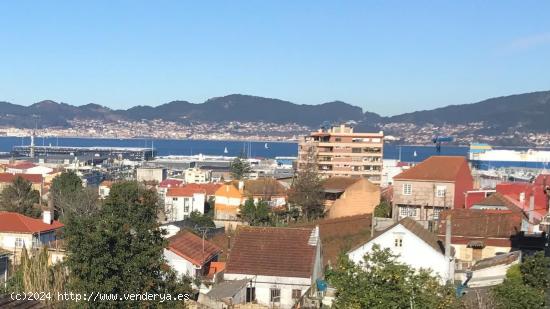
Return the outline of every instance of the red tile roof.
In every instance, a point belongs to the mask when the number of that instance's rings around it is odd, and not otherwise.
[[[58,221],[54,220],[52,224],[46,224],[40,219],[31,218],[18,213],[12,212],[8,212],[0,211],[0,231],[5,233],[9,232],[20,233],[32,233],[45,232],[57,229],[62,228],[64,225]]]
[[[221,252],[221,248],[208,240],[204,240],[204,252],[203,249],[203,242],[202,238],[187,230],[183,230],[177,234],[167,239],[169,242],[168,249],[176,254],[198,266],[203,266],[203,265]]]
[[[37,165],[31,162],[24,161],[26,162],[22,162],[8,165],[7,167],[9,168],[25,170],[31,168],[36,167]]]
[[[0,183],[12,182],[12,181],[16,179],[14,178],[21,177],[24,179],[33,183],[42,183],[44,177],[40,174],[24,174],[4,173],[0,173]]]
[[[164,188],[176,187],[180,186],[183,182],[183,180],[173,179],[165,179],[159,183],[159,187]]]
[[[222,186],[222,184],[210,183],[202,184],[198,184],[192,183],[190,184],[185,184],[184,187],[192,188],[193,189],[198,191],[205,192],[207,196],[215,195],[216,191]]]
[[[184,187],[174,187],[168,188],[166,195],[167,196],[174,196],[178,197],[185,196],[191,197],[195,194],[197,193],[201,193],[205,194],[205,193],[204,189],[186,186]]]
[[[394,180],[418,180],[441,181],[455,181],[461,168],[465,165],[467,166],[467,161],[465,157],[455,156],[432,156],[419,164],[407,170],[406,170],[394,177]]]
[[[345,191],[348,187],[357,182],[361,178],[343,177],[330,177],[323,181],[322,185],[323,189],[328,190],[330,190]]]
[[[439,235],[442,239],[445,234],[445,220],[448,214],[452,214],[451,221],[451,232],[454,243],[466,243],[472,240],[479,240],[483,241],[487,244],[487,240],[503,240],[498,244],[509,244],[511,237],[521,231],[522,220],[525,216],[521,213],[509,211],[495,210],[455,209],[441,212],[439,227]]]
[[[226,274],[239,274],[256,275],[310,278],[314,267],[316,246],[308,244],[312,232],[312,228],[291,228],[257,227],[239,226],[236,235],[233,246],[230,251],[226,267]]]

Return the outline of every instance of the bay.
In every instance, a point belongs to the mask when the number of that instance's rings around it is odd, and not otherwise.
[[[39,146],[68,146],[89,147],[93,146],[112,147],[154,147],[158,155],[162,156],[173,155],[194,155],[198,154],[236,156],[243,154],[251,157],[268,158],[273,158],[277,156],[297,156],[298,146],[295,142],[256,142],[204,140],[133,139],[83,138],[61,137],[36,137],[35,144]],[[400,159],[405,162],[420,162],[433,155],[437,155],[435,146],[385,144],[384,149],[384,159]],[[30,145],[30,137],[0,137],[0,152],[10,152],[15,145]],[[467,156],[468,147],[460,146],[447,146],[442,147],[441,155]],[[223,152],[227,147],[227,153]]]

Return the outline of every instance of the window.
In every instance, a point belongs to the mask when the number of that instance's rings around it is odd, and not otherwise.
[[[280,301],[280,296],[281,292],[280,289],[276,288],[271,288],[270,291],[270,302],[279,303]]]
[[[185,213],[189,212],[189,200],[190,199],[186,198],[184,200],[184,212],[187,212]]]
[[[362,149],[360,148],[352,148],[352,153],[361,153],[362,151]]]
[[[16,238],[15,241],[15,247],[23,247],[23,239],[21,238]]]
[[[301,290],[299,289],[293,289],[292,292],[292,299],[296,300],[301,298]]]
[[[411,195],[412,193],[412,184],[403,184],[403,195]]]
[[[446,191],[446,187],[444,186],[437,186],[436,189],[436,197],[445,197]]]
[[[407,217],[411,216],[412,217],[416,217],[416,207],[410,206],[401,206],[400,205],[399,210],[400,217]]]
[[[440,212],[442,211],[442,208],[435,207],[433,210],[433,219],[435,220],[439,219]]]
[[[397,247],[402,247],[403,242],[402,235],[395,235],[394,242],[394,246]]]
[[[175,197],[171,199],[174,201],[177,201],[178,199],[179,198]]]
[[[335,142],[341,142],[341,138],[339,137],[335,137]]]

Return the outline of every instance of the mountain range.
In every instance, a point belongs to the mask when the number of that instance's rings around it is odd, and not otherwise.
[[[453,105],[435,109],[418,111],[388,117],[384,117],[344,102],[336,101],[315,105],[304,105],[276,99],[236,94],[212,98],[202,103],[192,103],[185,101],[175,101],[157,106],[137,106],[124,110],[114,110],[94,103],[78,106],[46,100],[28,106],[18,105],[6,102],[0,102],[0,126],[8,127],[31,128],[36,124],[40,127],[69,127],[71,119],[95,119],[107,121],[124,120],[159,119],[184,123],[195,122],[218,122],[237,121],[248,122],[261,121],[281,124],[295,123],[315,128],[325,122],[355,121],[360,128],[374,130],[385,124],[392,123],[412,123],[418,125],[429,123],[436,125],[447,124],[465,124],[482,122],[487,129],[494,133],[514,128],[536,132],[548,132],[550,128],[550,91],[542,91],[494,98],[471,104]]]

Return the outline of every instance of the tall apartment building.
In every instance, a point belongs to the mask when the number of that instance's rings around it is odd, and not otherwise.
[[[316,165],[318,172],[329,177],[336,176],[363,177],[376,184],[380,184],[382,172],[382,156],[383,152],[384,136],[382,131],[375,133],[355,133],[351,126],[342,124],[344,125],[334,126],[328,129],[321,129],[316,132],[312,132],[309,136],[305,136],[299,144],[298,163],[298,170],[304,169],[307,166],[308,162]]]

